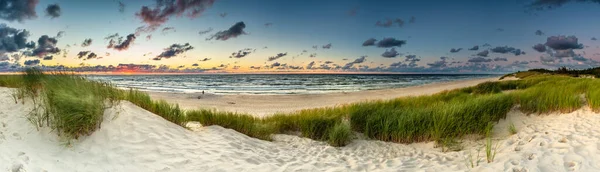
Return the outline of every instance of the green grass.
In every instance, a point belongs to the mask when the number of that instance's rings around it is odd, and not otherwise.
[[[508,130],[511,135],[513,135],[517,133],[517,130],[514,124],[514,123],[511,122],[508,127]]]
[[[600,89],[596,89],[600,82],[595,79],[540,74],[536,72],[529,72],[525,74],[517,73],[522,80],[487,82],[471,87],[441,92],[432,95],[396,98],[391,100],[369,101],[334,107],[325,108],[307,109],[292,113],[277,114],[263,118],[258,118],[251,115],[202,109],[187,111],[181,110],[178,105],[161,100],[152,100],[148,94],[135,90],[119,90],[109,84],[91,81],[79,76],[59,74],[46,75],[33,70],[22,76],[0,76],[0,86],[19,88],[16,98],[30,97],[38,105],[31,114],[28,119],[39,126],[47,125],[69,138],[74,138],[92,133],[100,124],[104,110],[120,100],[129,101],[178,125],[184,126],[188,121],[196,121],[205,126],[216,125],[232,129],[249,136],[270,141],[273,134],[291,134],[327,142],[333,146],[343,146],[351,142],[355,131],[369,138],[385,141],[404,143],[435,141],[443,147],[448,147],[465,135],[478,135],[485,136],[496,122],[505,118],[510,109],[518,105],[523,113],[542,114],[554,112],[571,112],[581,107],[586,103],[596,111],[600,111]]]

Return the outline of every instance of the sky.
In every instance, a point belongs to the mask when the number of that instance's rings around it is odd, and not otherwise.
[[[596,0],[508,0],[504,1],[482,0],[440,1],[377,0],[373,1],[359,0],[149,0],[0,0],[0,71],[16,70],[34,66],[97,69],[124,64],[149,64],[156,68],[180,71],[237,73],[268,72],[386,72],[419,73],[503,73],[534,68],[555,68],[563,66],[574,68],[588,68],[600,65],[600,44],[595,37],[599,37],[600,23],[596,22],[594,16],[600,16],[600,2]]]

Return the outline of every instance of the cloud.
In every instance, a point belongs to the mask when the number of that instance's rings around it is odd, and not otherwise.
[[[484,50],[484,51],[477,53],[477,56],[486,57],[488,56],[489,52],[488,50]]]
[[[497,57],[492,60],[496,61],[508,61],[507,58],[503,58]]]
[[[85,39],[81,45],[81,47],[86,47],[91,45],[92,43],[92,39],[88,39],[90,38],[86,39]]]
[[[574,57],[576,55],[574,51],[571,49],[567,49],[565,50],[556,50],[552,53],[550,54],[554,57],[561,58],[570,57]]]
[[[190,66],[197,67],[200,65],[198,63],[195,63]]]
[[[584,62],[588,60],[589,59],[584,58],[586,57],[580,56],[573,56],[572,59],[576,61]]]
[[[356,59],[353,61],[346,64],[341,68],[343,69],[351,69],[355,64],[359,64],[365,62],[366,58],[366,56],[361,56],[360,58]]]
[[[152,39],[152,35],[151,34],[146,36],[146,40],[151,40]]]
[[[503,53],[501,54],[511,53],[515,55],[516,56],[518,56],[522,54],[522,51],[520,49],[512,48],[514,47],[502,46],[504,47],[499,46],[491,49],[489,50],[494,53]]]
[[[380,55],[383,57],[389,58],[393,58],[401,54],[399,53],[394,49],[396,48],[391,48],[391,50],[387,50],[382,54]]]
[[[541,36],[545,34],[540,30],[537,30],[535,33],[535,35]]]
[[[212,40],[213,38],[217,40],[221,40],[223,41],[227,40],[231,38],[235,38],[243,34],[247,34],[244,31],[244,30],[246,26],[244,23],[245,22],[237,22],[227,30],[217,32],[209,38],[206,39],[208,40]]]
[[[415,16],[411,16],[409,20],[409,23],[415,23],[416,21],[416,17]]]
[[[59,31],[57,34],[56,38],[58,39],[64,36],[66,33],[65,31]]]
[[[332,45],[330,42],[329,44],[323,45],[322,48],[325,49],[330,49]]]
[[[449,51],[452,53],[456,53],[461,51],[462,49],[463,48],[459,48],[457,49],[453,48]]]
[[[273,23],[265,23],[264,25],[265,27],[269,27],[273,25]]]
[[[367,40],[363,42],[362,46],[371,46],[375,45],[375,44],[377,40],[374,38],[371,38],[367,39]]]
[[[125,5],[122,1],[118,1],[119,8],[118,9],[119,12],[124,13],[125,11],[126,3]]]
[[[492,60],[493,59],[488,59],[481,57],[473,57],[475,58],[471,58],[467,61],[473,63],[480,63],[491,62]]]
[[[107,47],[108,49],[112,48],[119,51],[127,50],[134,41],[135,41],[136,37],[134,34],[130,34],[127,36],[125,41],[123,41],[123,37],[119,37],[118,33],[107,37],[104,39],[110,39],[109,44]],[[119,41],[115,41],[116,38]]]
[[[287,51],[286,53],[279,53],[275,56],[270,57],[269,56],[268,61],[273,61],[278,59],[287,55]]]
[[[357,7],[355,7],[351,9],[347,12],[349,16],[355,16],[358,12],[359,8]]]
[[[0,62],[7,61],[11,60],[10,59],[8,55],[4,54],[0,56]]]
[[[583,45],[578,43],[578,41],[577,37],[573,36],[551,36],[549,37],[548,37],[546,42],[545,45],[553,49],[554,50],[558,50],[577,49],[582,49],[583,47]]]
[[[468,50],[475,51],[479,50],[479,46],[477,45],[473,47],[468,49]]]
[[[87,54],[91,53],[91,51],[80,51],[77,55],[79,59],[84,58],[82,57],[89,55]]]
[[[176,32],[175,28],[173,27],[166,27],[161,30],[162,34],[168,34],[166,33]]]
[[[596,41],[598,39],[596,37],[592,37],[591,39],[592,41]]]
[[[448,57],[440,57],[440,60],[436,61],[432,63],[427,63],[428,66],[430,66],[430,68],[442,68],[447,67],[447,63],[448,63],[447,61]]]
[[[143,6],[135,15],[148,25],[149,31],[152,31],[169,20],[170,17],[175,16],[181,16],[184,14],[190,18],[194,18],[198,16],[208,8],[209,8],[214,4],[215,0],[160,0],[156,0],[156,6],[152,8],[147,6]]]
[[[402,27],[404,25],[405,21],[399,18],[395,18],[397,19],[387,19],[383,21],[377,21],[375,25],[381,27],[387,28],[392,27],[395,22],[397,24],[397,26]]]
[[[400,47],[405,44],[406,44],[406,41],[404,40],[397,40],[394,38],[384,38],[384,39],[380,41],[377,43],[377,47],[386,48],[390,48],[395,46]]]
[[[46,9],[45,8],[46,15],[52,18],[56,18],[60,17],[61,13],[61,9],[59,5],[57,4],[52,4],[48,5]]]
[[[35,66],[40,64],[40,60],[38,59],[34,59],[36,60],[26,60],[24,63],[24,65],[29,66]]]
[[[212,59],[209,58],[205,58],[200,60],[198,61],[208,61]]]
[[[199,31],[198,35],[199,33],[199,35],[203,35],[208,33],[212,31],[213,29],[214,28],[210,27],[206,30]]]
[[[220,13],[219,16],[223,18],[227,16],[229,14],[225,13]]]
[[[244,57],[248,55],[252,52],[252,49],[248,48],[247,48],[240,50],[236,52],[231,53],[233,54],[228,58],[240,58]]]
[[[311,53],[309,56],[309,58],[313,58],[317,57],[317,53]]]
[[[170,59],[168,58],[174,57],[185,52],[193,49],[195,47],[193,47],[188,43],[184,43],[186,44],[173,44],[170,46],[164,49],[164,52],[163,52],[153,59],[154,60],[160,60],[164,58]]]
[[[545,45],[543,44],[537,44],[532,47],[532,48],[538,52],[546,52],[546,50],[547,50]]]
[[[11,53],[19,51],[28,48],[34,48],[36,43],[30,42],[28,44],[27,40],[30,34],[27,30],[21,30],[9,27],[5,24],[0,24],[0,55],[4,54],[5,53]]]
[[[17,21],[21,22],[27,19],[33,19],[37,17],[37,15],[35,9],[36,5],[38,4],[39,0],[0,0],[0,19],[3,19],[9,21]]]
[[[314,60],[313,62],[312,60],[308,65],[307,63],[306,69],[313,69],[313,67],[315,64]]]
[[[531,3],[527,5],[530,9],[535,10],[554,9],[562,6],[568,3],[576,2],[581,3],[596,3],[600,4],[600,1],[598,0],[536,0]]]
[[[52,38],[46,35],[44,35],[39,38],[37,43],[38,43],[37,47],[28,55],[33,56],[43,57],[47,55],[48,54],[56,54],[60,53],[60,49],[56,47],[58,40],[54,38]]]

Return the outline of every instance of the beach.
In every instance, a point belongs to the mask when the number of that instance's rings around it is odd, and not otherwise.
[[[174,103],[178,103],[182,109],[197,109],[202,108],[251,114],[257,116],[268,116],[279,112],[283,113],[287,113],[309,108],[332,107],[338,105],[374,100],[385,100],[408,96],[417,96],[434,94],[445,90],[449,90],[477,85],[477,84],[489,81],[498,81],[499,77],[471,79],[445,82],[440,82],[411,87],[351,92],[339,93],[315,94],[300,94],[278,95],[216,95],[208,93],[177,93],[155,92],[146,92],[154,99],[162,99]]]
[[[101,127],[90,135],[67,143],[48,128],[38,129],[23,117],[33,108],[31,102],[15,103],[11,96],[14,89],[0,88],[0,171],[199,171],[396,171],[600,171],[600,132],[596,126],[600,125],[600,115],[586,107],[567,114],[553,113],[541,116],[524,114],[515,108],[509,112],[507,119],[500,121],[494,128],[493,139],[497,146],[497,155],[493,162],[486,162],[483,151],[483,140],[462,140],[464,150],[444,152],[432,142],[402,144],[364,139],[353,140],[349,145],[340,148],[332,147],[325,143],[297,136],[277,134],[273,136],[274,141],[264,141],[249,137],[233,130],[215,126],[204,127],[197,123],[189,123],[187,130],[126,101],[105,110]],[[512,121],[519,132],[511,136],[505,129]],[[470,163],[478,164],[471,168]]]

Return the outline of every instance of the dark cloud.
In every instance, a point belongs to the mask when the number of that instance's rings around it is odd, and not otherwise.
[[[152,35],[147,35],[146,38],[146,40],[151,40],[152,39]]]
[[[66,33],[65,31],[59,31],[57,34],[56,38],[58,39],[63,37]]]
[[[329,44],[323,45],[322,48],[325,49],[330,49],[332,45],[330,42]]]
[[[206,30],[199,31],[199,34],[202,35],[206,34],[212,31],[213,29],[214,28],[210,27]]]
[[[573,36],[551,36],[549,37],[548,37],[546,42],[545,45],[553,49],[554,50],[558,50],[577,49],[582,49],[583,47],[583,45],[578,43],[578,41],[577,37]]]
[[[532,47],[532,48],[538,52],[546,52],[546,50],[547,50],[545,45],[543,44],[537,44]]]
[[[156,6],[152,8],[147,6],[143,6],[135,15],[148,25],[148,31],[152,31],[169,20],[170,17],[175,16],[180,16],[185,15],[191,18],[194,18],[198,16],[208,8],[214,4],[215,0],[160,0],[156,0]]]
[[[562,6],[568,3],[576,2],[581,3],[596,3],[600,4],[600,0],[536,0],[531,3],[527,5],[530,9],[535,10],[554,9]]]
[[[53,56],[46,56],[42,59],[45,60],[52,60],[53,58]]]
[[[484,50],[484,51],[477,53],[477,56],[486,57],[488,56],[489,52],[488,50]]]
[[[244,31],[244,30],[246,26],[244,22],[238,22],[229,28],[228,30],[220,31],[211,36],[212,37],[207,38],[207,40],[212,40],[213,38],[217,40],[221,40],[223,41],[227,40],[231,38],[235,38],[243,34],[247,34]]]
[[[462,49],[463,48],[459,48],[457,49],[453,48],[449,51],[452,53],[456,53],[461,51]]]
[[[195,47],[193,47],[188,43],[184,43],[186,44],[174,44],[164,49],[164,52],[163,52],[153,59],[156,60],[160,60],[164,58],[170,59],[168,58],[174,57],[185,52],[193,49]]]
[[[401,54],[399,53],[394,49],[396,48],[391,48],[390,50],[386,50],[383,54],[381,54],[382,57],[391,58],[393,58]]]
[[[198,61],[208,61],[212,59],[209,58],[205,58],[200,60]]]
[[[375,44],[377,40],[374,38],[370,38],[363,42],[362,46],[371,46],[375,45]]]
[[[314,60],[313,62],[312,60],[308,65],[307,63],[306,69],[313,69],[313,67],[315,64]]]
[[[45,11],[47,16],[51,17],[52,18],[56,18],[60,17],[61,13],[61,9],[59,5],[57,4],[52,4],[48,5]]]
[[[345,70],[353,68],[353,67],[355,64],[359,64],[365,62],[366,58],[366,56],[361,56],[360,58],[356,59],[353,61],[346,64],[342,67],[342,69],[346,69]]]
[[[550,54],[554,57],[558,58],[573,57],[576,55],[575,52],[571,49],[568,49],[564,50],[556,50],[552,53]]]
[[[252,52],[252,49],[248,48],[247,48],[240,50],[236,52],[231,53],[233,54],[228,58],[240,58],[244,57],[248,55]]]
[[[80,59],[86,56],[90,53],[92,52],[90,51],[80,51],[77,55],[79,59]]]
[[[176,32],[175,28],[173,27],[166,27],[161,30],[162,34],[173,33],[171,32]]]
[[[24,63],[24,65],[29,66],[35,66],[40,64],[40,60],[38,59],[34,59],[36,60],[26,60]]]
[[[265,27],[269,27],[273,25],[273,23],[265,23],[264,25]]]
[[[399,18],[395,18],[397,19],[388,19],[381,21],[377,21],[375,25],[378,26],[387,28],[391,27],[396,23],[398,27],[402,27],[404,25],[405,21]]]
[[[56,47],[58,40],[54,38],[52,38],[46,35],[44,35],[39,38],[37,43],[38,43],[37,47],[28,55],[33,56],[43,57],[47,55],[48,54],[56,54],[60,53],[60,49]]]
[[[479,46],[477,45],[473,47],[468,49],[468,50],[475,51],[479,50]]]
[[[27,42],[27,40],[30,34],[27,30],[21,30],[9,27],[5,24],[0,24],[0,55],[3,55],[5,53],[11,53],[19,51],[28,48],[33,48],[35,47],[35,43],[31,42]]]
[[[126,3],[125,5],[122,1],[118,1],[119,8],[118,9],[119,12],[124,13],[125,11]]]
[[[358,12],[359,8],[357,7],[355,7],[353,8],[348,11],[348,15],[351,16],[355,16]]]
[[[427,63],[427,65],[431,68],[442,68],[447,67],[447,63],[449,63],[445,60],[448,58],[444,57],[440,57],[441,60],[433,62],[434,63]]]
[[[311,58],[313,58],[317,57],[317,53],[312,53],[308,56]]]
[[[17,21],[21,22],[27,19],[33,19],[37,17],[37,15],[35,9],[36,5],[38,4],[39,0],[0,0],[0,19],[3,19],[9,21]]]
[[[409,20],[409,23],[415,23],[416,21],[416,17],[415,16],[411,16]]]
[[[535,35],[541,36],[545,34],[540,30],[537,30],[535,33]]]
[[[196,67],[200,65],[197,63],[192,64],[193,67]]]
[[[134,41],[135,41],[136,37],[134,34],[129,34],[123,42],[123,37],[121,37],[117,34],[115,34],[107,37],[104,39],[109,39],[109,44],[107,47],[108,49],[112,48],[120,51],[127,50]]]
[[[380,41],[377,43],[377,47],[386,48],[390,48],[395,46],[400,47],[405,44],[406,44],[406,41],[404,40],[397,40],[394,38],[384,38],[384,39]]]
[[[7,61],[11,60],[10,59],[8,55],[4,54],[0,56],[0,62]]]
[[[508,59],[507,58],[503,58],[497,57],[492,60],[497,61],[508,61]]]
[[[576,61],[584,62],[588,60],[589,59],[584,58],[586,57],[580,56],[573,56],[572,59]]]
[[[591,39],[592,41],[596,41],[598,39],[596,37],[592,37]]]
[[[223,18],[227,16],[229,14],[227,13],[220,13],[219,16]]]
[[[503,28],[497,28],[496,31],[501,32],[505,31],[504,30]]]
[[[516,56],[518,56],[522,54],[522,51],[519,49],[511,47],[506,46],[500,47],[502,46],[500,46],[490,49],[492,53],[503,53],[501,54],[511,53],[515,55]]]
[[[86,39],[82,42],[81,47],[86,47],[91,45],[92,43],[92,39]]]
[[[270,57],[269,56],[268,61],[273,61],[278,59],[287,55],[287,51],[286,53],[279,53],[275,56]]]
[[[467,61],[473,63],[480,63],[491,62],[492,60],[493,59],[489,59],[481,57],[473,57],[475,58],[471,58]]]

